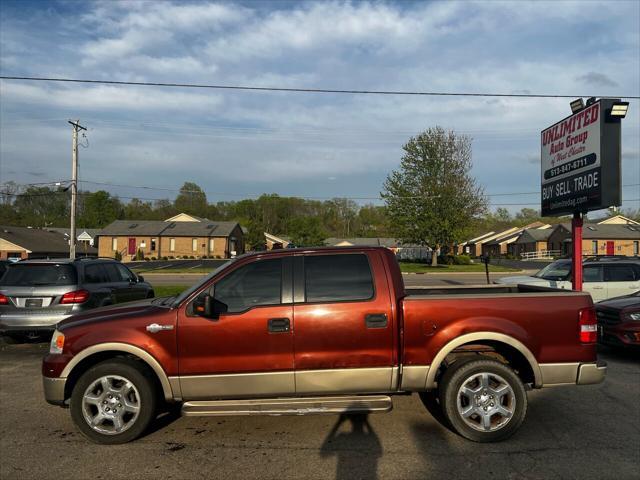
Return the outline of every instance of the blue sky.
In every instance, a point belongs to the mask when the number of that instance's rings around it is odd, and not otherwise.
[[[31,2],[4,0],[0,5],[0,69],[3,75],[84,78],[112,80],[348,89],[564,94],[569,95],[640,95],[640,1],[594,2],[243,2],[235,3],[114,1],[92,2]],[[387,174],[399,164],[404,142],[427,127],[439,125],[473,137],[474,174],[488,194],[539,191],[539,131],[569,114],[569,99],[522,99],[374,96],[326,94],[275,93],[2,81],[0,85],[0,183],[12,180],[24,184],[70,178],[70,118],[79,118],[88,128],[88,148],[80,150],[80,180],[177,189],[185,181],[196,181],[208,194],[209,201],[236,199],[265,192],[312,197],[377,197]],[[633,100],[623,126],[623,184],[640,184],[640,103]],[[115,194],[148,198],[174,197],[170,190],[106,187]],[[517,204],[508,208],[535,207],[540,195],[490,196],[492,204]],[[623,189],[623,199],[640,199],[640,185]],[[623,208],[640,208],[640,202],[627,201]],[[81,187],[94,190],[102,187],[87,183]]]

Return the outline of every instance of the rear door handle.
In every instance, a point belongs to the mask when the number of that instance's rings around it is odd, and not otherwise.
[[[367,314],[365,317],[366,328],[386,328],[388,323],[387,314]]]
[[[272,318],[268,320],[268,331],[271,333],[285,333],[290,331],[290,320],[287,318]]]

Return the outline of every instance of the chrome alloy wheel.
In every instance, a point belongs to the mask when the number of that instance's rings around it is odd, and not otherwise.
[[[482,372],[471,376],[463,382],[457,393],[457,411],[464,422],[473,429],[484,432],[491,432],[503,428],[513,416],[516,408],[516,400],[514,390],[502,377],[494,373]]]
[[[131,381],[123,377],[115,375],[109,375],[98,378],[85,390],[82,401],[82,412],[85,420],[90,427],[97,432],[107,435],[116,435],[128,430],[137,420],[141,406],[140,396],[138,391]]]

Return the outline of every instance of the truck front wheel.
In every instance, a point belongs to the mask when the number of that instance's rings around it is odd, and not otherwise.
[[[103,444],[117,444],[129,442],[142,434],[154,418],[156,407],[156,393],[150,373],[133,361],[122,359],[115,359],[102,362],[87,370],[79,379],[73,389],[70,406],[72,419],[81,432],[92,441]]]
[[[489,359],[482,359],[462,363],[458,367],[454,364],[445,373],[439,383],[439,398],[443,413],[455,431],[467,439],[478,442],[491,442],[503,440],[514,434],[525,418],[527,407],[527,397],[523,382],[511,368],[497,361]]]

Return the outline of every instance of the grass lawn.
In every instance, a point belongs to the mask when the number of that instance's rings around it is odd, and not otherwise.
[[[160,285],[153,287],[156,297],[164,297],[173,296],[177,295],[183,291],[188,288],[188,286],[174,285]]]
[[[484,264],[456,265],[439,265],[435,267],[422,263],[400,262],[400,268],[403,273],[438,273],[461,272],[474,272],[481,273],[485,272],[485,268]],[[489,272],[515,272],[520,270],[513,268],[489,264]]]

